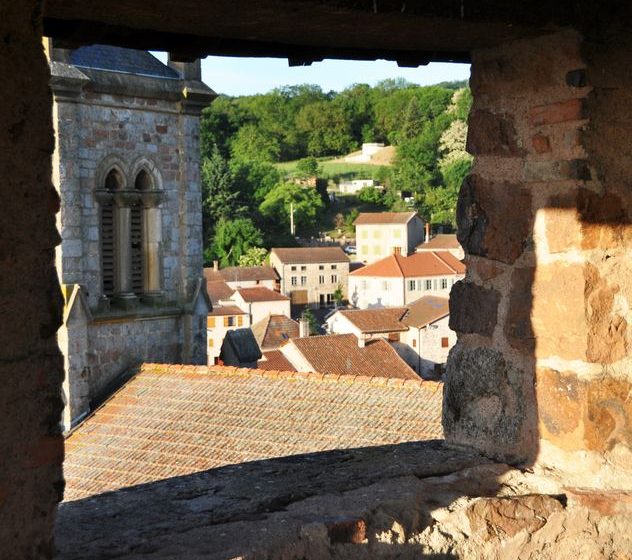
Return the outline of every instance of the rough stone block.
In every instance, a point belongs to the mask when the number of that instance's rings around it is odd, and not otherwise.
[[[461,333],[475,333],[487,336],[491,336],[497,323],[498,307],[500,295],[495,289],[485,288],[469,282],[459,281],[452,288],[450,294],[450,314],[449,325],[452,330]]]
[[[582,99],[575,98],[564,101],[536,107],[531,110],[530,117],[531,124],[535,126],[547,125],[570,121],[580,120],[585,118]]]
[[[505,113],[499,114],[481,110],[475,110],[470,113],[468,122],[467,151],[475,155],[489,155],[513,157],[524,155],[524,151],[519,142],[512,116]]]
[[[632,450],[632,403],[628,397],[632,392],[632,386],[628,380],[605,377],[589,380],[581,380],[572,372],[560,372],[546,368],[539,368],[536,372],[537,399],[539,410],[541,436],[556,446],[567,451],[589,450],[602,452],[609,451],[618,444]]]
[[[540,265],[536,268],[531,291],[533,298],[531,308],[531,326],[536,342],[536,356],[540,358],[556,356],[568,360],[586,360],[588,332],[584,306],[585,290],[584,267],[580,264],[553,263],[548,265]],[[517,276],[515,289],[528,290],[528,278],[521,278]],[[524,318],[528,304],[516,306],[518,320]],[[512,295],[516,290],[512,289]]]
[[[539,154],[551,152],[551,147],[549,139],[547,136],[541,134],[537,134],[532,137],[532,145],[535,152]]]
[[[457,238],[468,254],[481,256],[511,264],[527,249],[531,249],[531,243],[533,227],[533,216],[531,194],[530,190],[517,184],[505,183],[494,183],[487,181],[478,175],[470,175],[465,180],[461,188],[457,205]]]
[[[509,462],[518,462],[532,458],[535,452],[534,402],[532,373],[526,373],[508,361],[499,351],[487,347],[465,348],[459,343],[450,351],[445,378],[443,408],[443,427],[447,441],[474,447],[498,459]]]
[[[535,337],[531,322],[531,314],[533,305],[532,287],[536,270],[532,267],[526,268],[516,268],[512,271],[509,298],[509,304],[504,326],[504,332],[511,346],[531,353],[535,347]]]

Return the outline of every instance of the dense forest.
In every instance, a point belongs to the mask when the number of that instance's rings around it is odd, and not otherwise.
[[[457,193],[463,178],[469,171],[471,158],[465,151],[466,123],[471,104],[471,93],[462,81],[423,87],[400,80],[385,80],[374,86],[356,84],[340,92],[326,92],[314,85],[286,86],[264,94],[239,97],[220,96],[203,112],[201,126],[203,201],[206,262],[217,258],[223,266],[231,264],[257,264],[265,255],[265,247],[297,244],[289,229],[291,205],[298,236],[316,235],[331,229],[349,227],[358,209],[391,210],[415,209],[432,224],[453,225]],[[385,187],[381,190],[367,187],[351,200],[331,203],[327,191],[340,179],[359,174],[351,169],[346,177],[325,172],[326,161],[358,150],[364,142],[380,142],[396,147],[393,165],[370,166],[369,175]],[[311,177],[318,177],[315,189],[305,183]]]

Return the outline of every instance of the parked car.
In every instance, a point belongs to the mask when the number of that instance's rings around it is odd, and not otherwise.
[[[344,247],[344,252],[347,254],[356,254],[356,246],[350,245],[348,245]]]

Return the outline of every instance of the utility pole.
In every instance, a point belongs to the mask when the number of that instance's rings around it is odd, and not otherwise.
[[[294,236],[295,234],[294,215],[294,207],[292,201],[290,204],[290,227],[291,235]]]

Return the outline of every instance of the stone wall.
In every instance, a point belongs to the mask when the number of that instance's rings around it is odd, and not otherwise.
[[[632,433],[630,334],[627,329],[632,301],[632,272],[630,263],[632,200],[630,192],[632,129],[630,125],[630,71],[626,68],[632,51],[619,37],[609,37],[607,43],[590,41],[571,31],[474,52],[471,85],[475,99],[469,122],[468,150],[476,156],[471,174],[462,187],[458,206],[459,238],[466,251],[468,276],[452,290],[451,325],[460,335],[449,359],[444,402],[444,428],[449,441],[473,445],[492,456],[515,462],[532,462],[560,472],[570,482],[586,486],[630,486]]]
[[[55,509],[63,489],[62,471],[63,443],[59,424],[62,408],[60,388],[63,376],[63,361],[55,336],[60,323],[63,303],[54,264],[54,248],[60,242],[54,221],[59,202],[51,181],[51,156],[54,148],[48,66],[42,49],[39,13],[41,2],[34,0],[3,3],[0,24],[0,90],[0,168],[2,199],[0,226],[0,341],[0,362],[2,426],[0,437],[0,557],[25,559],[51,557],[53,552],[52,531]]]

